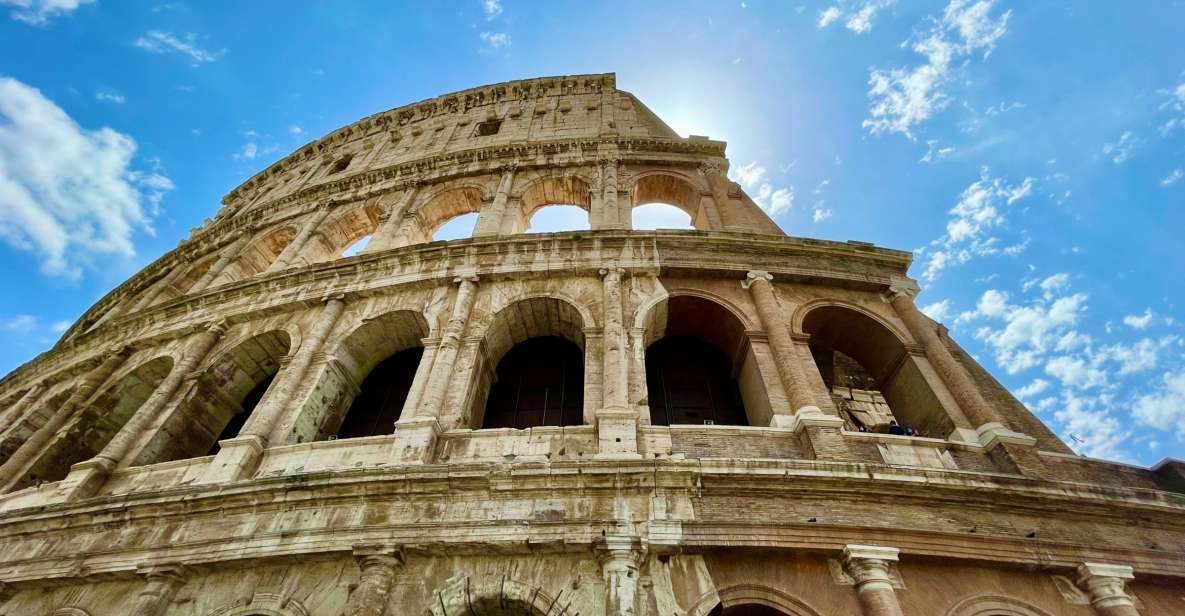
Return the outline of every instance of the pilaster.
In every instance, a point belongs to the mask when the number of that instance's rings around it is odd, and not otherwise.
[[[343,616],[383,616],[396,573],[405,564],[402,552],[397,548],[381,545],[354,546],[353,552],[360,570],[359,584],[351,591]]]
[[[186,578],[186,572],[182,566],[175,564],[166,564],[140,567],[136,570],[146,581],[146,586],[136,598],[131,616],[164,616],[169,613],[172,601],[179,589],[184,585]]]
[[[639,616],[639,588],[640,574],[639,570],[647,552],[647,547],[644,541],[638,537],[627,535],[615,534],[601,538],[594,547],[601,569],[605,586],[605,616]]]

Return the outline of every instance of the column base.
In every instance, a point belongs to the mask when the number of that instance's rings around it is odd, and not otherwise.
[[[421,418],[423,417],[396,421],[395,439],[392,451],[392,460],[398,464],[429,464],[435,460],[436,444],[442,431],[438,421],[435,417]]]
[[[220,449],[200,480],[202,484],[217,483],[227,483],[247,479],[253,476],[259,465],[265,446],[263,439],[255,436],[247,436],[223,440],[219,442]]]
[[[598,444],[598,452],[593,459],[626,460],[636,460],[641,459],[638,446],[638,413],[631,409],[601,409],[595,413],[595,425]]]
[[[107,481],[116,466],[114,461],[103,458],[95,457],[71,466],[68,476],[60,482],[55,497],[56,502],[67,502],[85,499],[96,495]]]

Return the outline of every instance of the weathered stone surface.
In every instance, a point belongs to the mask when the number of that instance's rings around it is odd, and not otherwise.
[[[97,303],[54,348],[0,381],[0,616],[154,614],[187,616],[405,614],[701,616],[762,606],[793,615],[1169,614],[1181,611],[1185,525],[1182,462],[1170,461],[1150,470],[1077,457],[913,304],[908,253],[873,246],[787,237],[727,176],[723,142],[677,136],[609,75],[581,75],[483,86],[376,114],[295,152],[230,192],[215,219]],[[482,428],[501,359],[525,340],[543,335],[566,339],[583,359],[582,405],[570,425]],[[651,344],[684,335],[723,357],[744,413],[743,426],[701,422],[665,425],[668,382],[647,367]],[[337,438],[372,373],[390,356],[422,346],[398,419],[371,436]],[[630,210],[651,201],[674,204],[692,219],[694,231],[632,231]],[[533,212],[560,203],[588,210],[590,231],[527,235]],[[433,243],[432,233],[451,217],[478,213],[473,239]],[[367,235],[372,240],[360,254],[343,258],[342,251]]]

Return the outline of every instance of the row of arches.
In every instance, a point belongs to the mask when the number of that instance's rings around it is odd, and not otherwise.
[[[630,400],[651,425],[771,425],[771,373],[763,364],[749,324],[736,309],[703,293],[678,290],[640,314],[642,374]],[[449,388],[469,391],[458,427],[482,429],[590,424],[592,411],[586,398],[600,351],[586,339],[593,318],[564,298],[539,295],[510,302],[479,327],[482,340],[466,382],[452,382]],[[292,432],[297,441],[374,436],[392,433],[396,422],[419,402],[435,351],[424,346],[434,333],[423,313],[396,309],[365,320],[329,350],[327,362],[308,394]],[[890,432],[893,426],[909,426],[920,434],[945,435],[954,427],[914,357],[909,354],[899,334],[880,321],[850,306],[825,302],[807,311],[800,326],[809,337],[816,389],[833,401],[851,430]],[[229,344],[207,363],[136,456],[134,466],[217,453],[218,442],[238,434],[299,342],[285,329],[274,329]],[[27,482],[62,480],[72,465],[98,453],[173,368],[173,359],[159,356],[127,371],[93,399],[86,412],[53,442],[31,471]]]
[[[498,235],[588,230],[601,227],[642,229],[710,229],[703,202],[707,198],[691,177],[674,172],[658,172],[640,175],[618,201],[627,204],[624,213],[606,214],[618,220],[593,221],[594,179],[578,175],[530,177],[523,180],[524,188],[509,191],[504,215],[478,230],[481,213],[488,210],[495,197],[485,185],[455,182],[438,188],[416,190],[410,203],[402,203],[403,194],[372,199],[294,220],[258,233],[243,245],[223,248],[236,251],[231,262],[216,271],[221,254],[209,254],[195,262],[178,275],[163,277],[145,292],[146,296],[130,301],[138,308],[147,308],[210,287],[251,278],[276,268],[312,264],[354,256],[366,249],[380,232],[389,235],[376,242],[387,248],[437,241],[469,238],[478,232]],[[308,239],[301,239],[303,226],[316,222]],[[398,224],[382,227],[387,217],[395,217]]]

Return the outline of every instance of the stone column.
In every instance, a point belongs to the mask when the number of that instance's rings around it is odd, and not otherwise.
[[[360,253],[364,254],[396,247],[396,235],[418,192],[419,182],[414,180],[406,185],[404,192],[398,203],[391,208],[386,218],[380,225],[367,245]]]
[[[342,295],[327,299],[311,330],[304,338],[287,366],[283,367],[261,401],[251,414],[238,437],[221,441],[220,450],[209,467],[202,482],[209,483],[232,481],[244,478],[254,473],[261,455],[283,414],[288,411],[291,399],[304,382],[304,378],[314,358],[344,311],[345,303]]]
[[[135,313],[149,306],[170,286],[185,274],[188,268],[188,264],[184,262],[174,264],[174,269],[163,277],[155,284],[149,287],[143,295],[126,310],[125,313]]]
[[[1132,566],[1097,563],[1084,563],[1077,568],[1077,585],[1088,594],[1093,608],[1101,616],[1140,616],[1140,612],[1135,606],[1133,600],[1125,591],[1124,587],[1127,581],[1134,578]]]
[[[251,238],[254,231],[250,228],[241,229],[242,236],[226,247],[222,249],[217,259],[206,271],[191,288],[189,292],[196,293],[205,289],[232,263],[237,260],[246,244]]]
[[[629,458],[639,458],[637,438],[637,412],[629,406],[628,360],[622,300],[621,281],[623,270],[611,262],[608,268],[600,270],[603,280],[603,305],[604,309],[602,339],[602,404],[596,415],[596,427],[598,438],[598,457]]]
[[[773,276],[766,271],[749,271],[741,286],[748,289],[756,306],[758,316],[774,350],[779,377],[792,406],[790,411],[795,414],[806,409],[814,413],[821,412],[810,392],[807,381],[801,373],[800,361],[784,317],[779,309],[772,285]]]
[[[843,562],[846,573],[853,578],[864,616],[902,616],[902,611],[891,582],[890,571],[892,564],[898,561],[898,548],[864,545],[849,545],[844,548]]]
[[[269,273],[285,269],[298,257],[310,239],[331,212],[332,204],[328,204],[312,215],[308,221],[304,224],[294,239],[288,244],[277,258],[265,271]]]
[[[34,405],[40,397],[47,389],[44,383],[37,383],[31,387],[27,392],[3,413],[0,417],[0,435],[4,432],[11,426],[19,421],[23,416],[28,408]]]
[[[403,564],[403,557],[399,550],[383,546],[356,546],[353,551],[361,572],[359,583],[351,592],[343,616],[383,616],[396,573]]]
[[[157,565],[157,566],[138,568],[138,572],[147,580],[146,588],[137,596],[132,612],[132,616],[164,616],[169,613],[171,603],[177,592],[185,584],[185,570],[179,565]]]
[[[34,432],[0,467],[0,493],[8,491],[12,486],[20,481],[28,466],[32,464],[36,456],[43,452],[47,443],[62,430],[90,398],[97,388],[101,386],[126,360],[130,353],[130,349],[124,348],[106,357],[103,362],[89,373],[85,377],[57,412],[52,415],[43,426]]]
[[[612,229],[622,229],[621,215],[619,204],[618,172],[619,156],[615,151],[602,154],[600,159],[601,169],[601,182],[602,194],[601,205],[602,209],[601,228]]]
[[[724,175],[724,171],[720,163],[716,161],[705,161],[700,164],[698,171],[707,181],[715,203],[716,212],[723,230],[746,232],[750,230],[738,220],[734,209],[730,204],[731,200],[728,195],[730,187],[729,181]]]
[[[613,535],[602,538],[595,547],[602,572],[605,588],[605,616],[639,616],[638,606],[640,573],[639,569],[645,556],[646,547],[638,538],[625,535]]]
[[[483,208],[474,227],[473,237],[498,235],[502,227],[505,212],[517,165],[516,163],[510,163],[502,166],[502,174],[492,203],[488,206]]]
[[[436,441],[441,432],[439,419],[443,403],[453,375],[461,340],[474,302],[478,277],[473,275],[455,277],[458,288],[450,318],[439,341],[430,354],[427,344],[404,410],[411,415],[396,422],[395,438],[392,455],[395,462],[410,464],[422,464],[430,462],[434,454]],[[413,392],[418,402],[415,406],[411,405]],[[426,365],[430,367],[425,377],[424,372]]]
[[[62,483],[60,497],[70,500],[92,497],[102,486],[114,470],[128,464],[127,456],[135,443],[140,438],[179,389],[183,381],[191,375],[226,331],[228,325],[223,321],[219,321],[196,335],[183,356],[140,407],[95,457],[72,466],[69,474]]]

